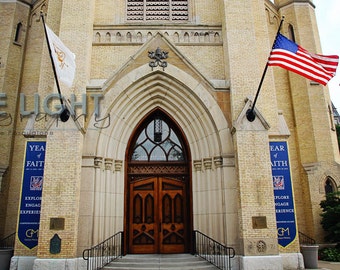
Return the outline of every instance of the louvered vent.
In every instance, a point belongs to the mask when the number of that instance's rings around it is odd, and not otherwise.
[[[171,4],[172,18],[172,20],[188,20],[188,1],[183,1],[173,0]]]
[[[144,20],[144,0],[127,0],[127,19],[130,20],[138,20],[136,21]]]
[[[127,0],[127,20],[132,21],[188,21],[188,1],[168,0],[159,1],[157,0]]]

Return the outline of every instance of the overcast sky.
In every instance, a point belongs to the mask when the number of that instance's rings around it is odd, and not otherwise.
[[[316,7],[315,11],[317,19],[322,49],[322,54],[327,55],[335,54],[336,55],[340,55],[340,0],[313,0]],[[332,101],[336,108],[340,111],[340,66],[337,69],[337,75],[331,79],[328,85]],[[300,44],[302,47],[304,45]]]

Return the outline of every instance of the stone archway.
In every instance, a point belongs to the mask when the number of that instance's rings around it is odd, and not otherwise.
[[[84,151],[84,164],[90,164],[94,159],[98,161],[95,166],[89,166],[83,169],[84,179],[91,178],[94,183],[91,192],[93,198],[92,205],[92,216],[88,215],[88,223],[92,223],[93,244],[97,243],[102,239],[124,228],[124,212],[127,206],[123,204],[127,188],[124,182],[126,178],[125,164],[126,150],[135,127],[141,122],[143,117],[156,108],[161,108],[168,113],[181,128],[187,140],[190,151],[191,160],[189,165],[192,172],[192,206],[193,216],[192,227],[202,231],[222,242],[231,245],[237,245],[237,227],[238,217],[236,201],[226,204],[226,197],[237,198],[237,183],[236,179],[232,138],[228,124],[218,104],[211,94],[213,88],[207,81],[200,81],[174,66],[169,66],[165,73],[159,70],[151,72],[148,66],[144,65],[124,76],[118,76],[107,81],[103,90],[104,96],[101,105],[103,116],[110,114],[110,120],[106,119],[102,124],[106,128],[89,130],[86,135]],[[103,186],[105,181],[113,191],[101,190],[95,184],[101,182]],[[107,213],[101,209],[100,205],[106,205],[113,202],[114,207]],[[94,115],[90,121],[89,125],[95,123]],[[108,224],[109,228],[105,229],[102,224]]]

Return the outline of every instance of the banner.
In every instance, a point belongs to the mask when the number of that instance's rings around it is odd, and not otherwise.
[[[35,248],[38,244],[38,237],[40,218],[41,200],[43,183],[44,167],[45,154],[46,142],[40,141],[27,141],[24,164],[22,187],[19,215],[18,232],[18,238],[23,245],[30,249]]]
[[[287,146],[287,142],[270,142],[270,150],[274,196],[276,215],[277,228],[278,236],[278,242],[281,247],[286,247],[294,241],[297,235],[294,201],[292,184],[290,170],[288,150]]]

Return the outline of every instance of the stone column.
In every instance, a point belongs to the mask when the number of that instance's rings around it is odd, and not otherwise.
[[[94,161],[95,163],[95,171],[94,194],[94,200],[93,223],[93,233],[92,240],[94,246],[103,240],[103,218],[104,196],[105,184],[103,162],[103,158],[101,157],[96,157]]]
[[[214,179],[212,190],[213,198],[212,203],[213,203],[212,207],[214,210],[213,214],[214,216],[214,220],[215,226],[213,234],[214,239],[223,239],[223,243],[225,243],[225,232],[226,228],[225,215],[225,202],[223,184],[222,186],[223,180],[222,174],[223,158],[220,156],[218,156],[213,158],[214,165],[215,171],[213,179]],[[223,226],[219,225],[223,223]]]
[[[95,200],[95,188],[96,170],[96,166],[98,166],[98,162],[94,156],[83,156],[82,163],[82,169],[81,173],[82,177],[80,201],[80,209],[78,229],[79,230],[78,239],[78,254],[82,254],[83,250],[93,246],[92,231],[93,233],[93,216]]]
[[[203,159],[204,173],[204,180],[203,178],[204,184],[204,192],[202,195],[204,194],[203,205],[205,211],[206,227],[204,233],[210,236],[212,236],[213,228],[213,222],[211,212],[212,214],[211,199],[211,193],[210,188],[211,190],[212,172],[212,158],[205,158]]]
[[[123,161],[121,160],[115,160],[115,172],[116,178],[115,176],[116,186],[116,201],[115,205],[116,213],[116,231],[114,232],[122,231],[124,226],[124,211],[126,211],[124,203],[124,174],[122,170],[123,165]]]
[[[193,173],[192,181],[193,199],[193,203],[194,229],[197,230],[202,230],[203,225],[199,214],[202,210],[201,205],[201,194],[201,179],[202,161],[200,160],[194,160],[193,163],[194,168]]]
[[[112,158],[105,158],[105,191],[105,195],[104,216],[105,221],[104,230],[104,239],[106,239],[112,235],[113,235],[112,230],[112,219],[114,218],[112,214],[112,208],[114,208],[114,198],[115,200],[114,192],[112,172],[112,168],[113,160]]]

